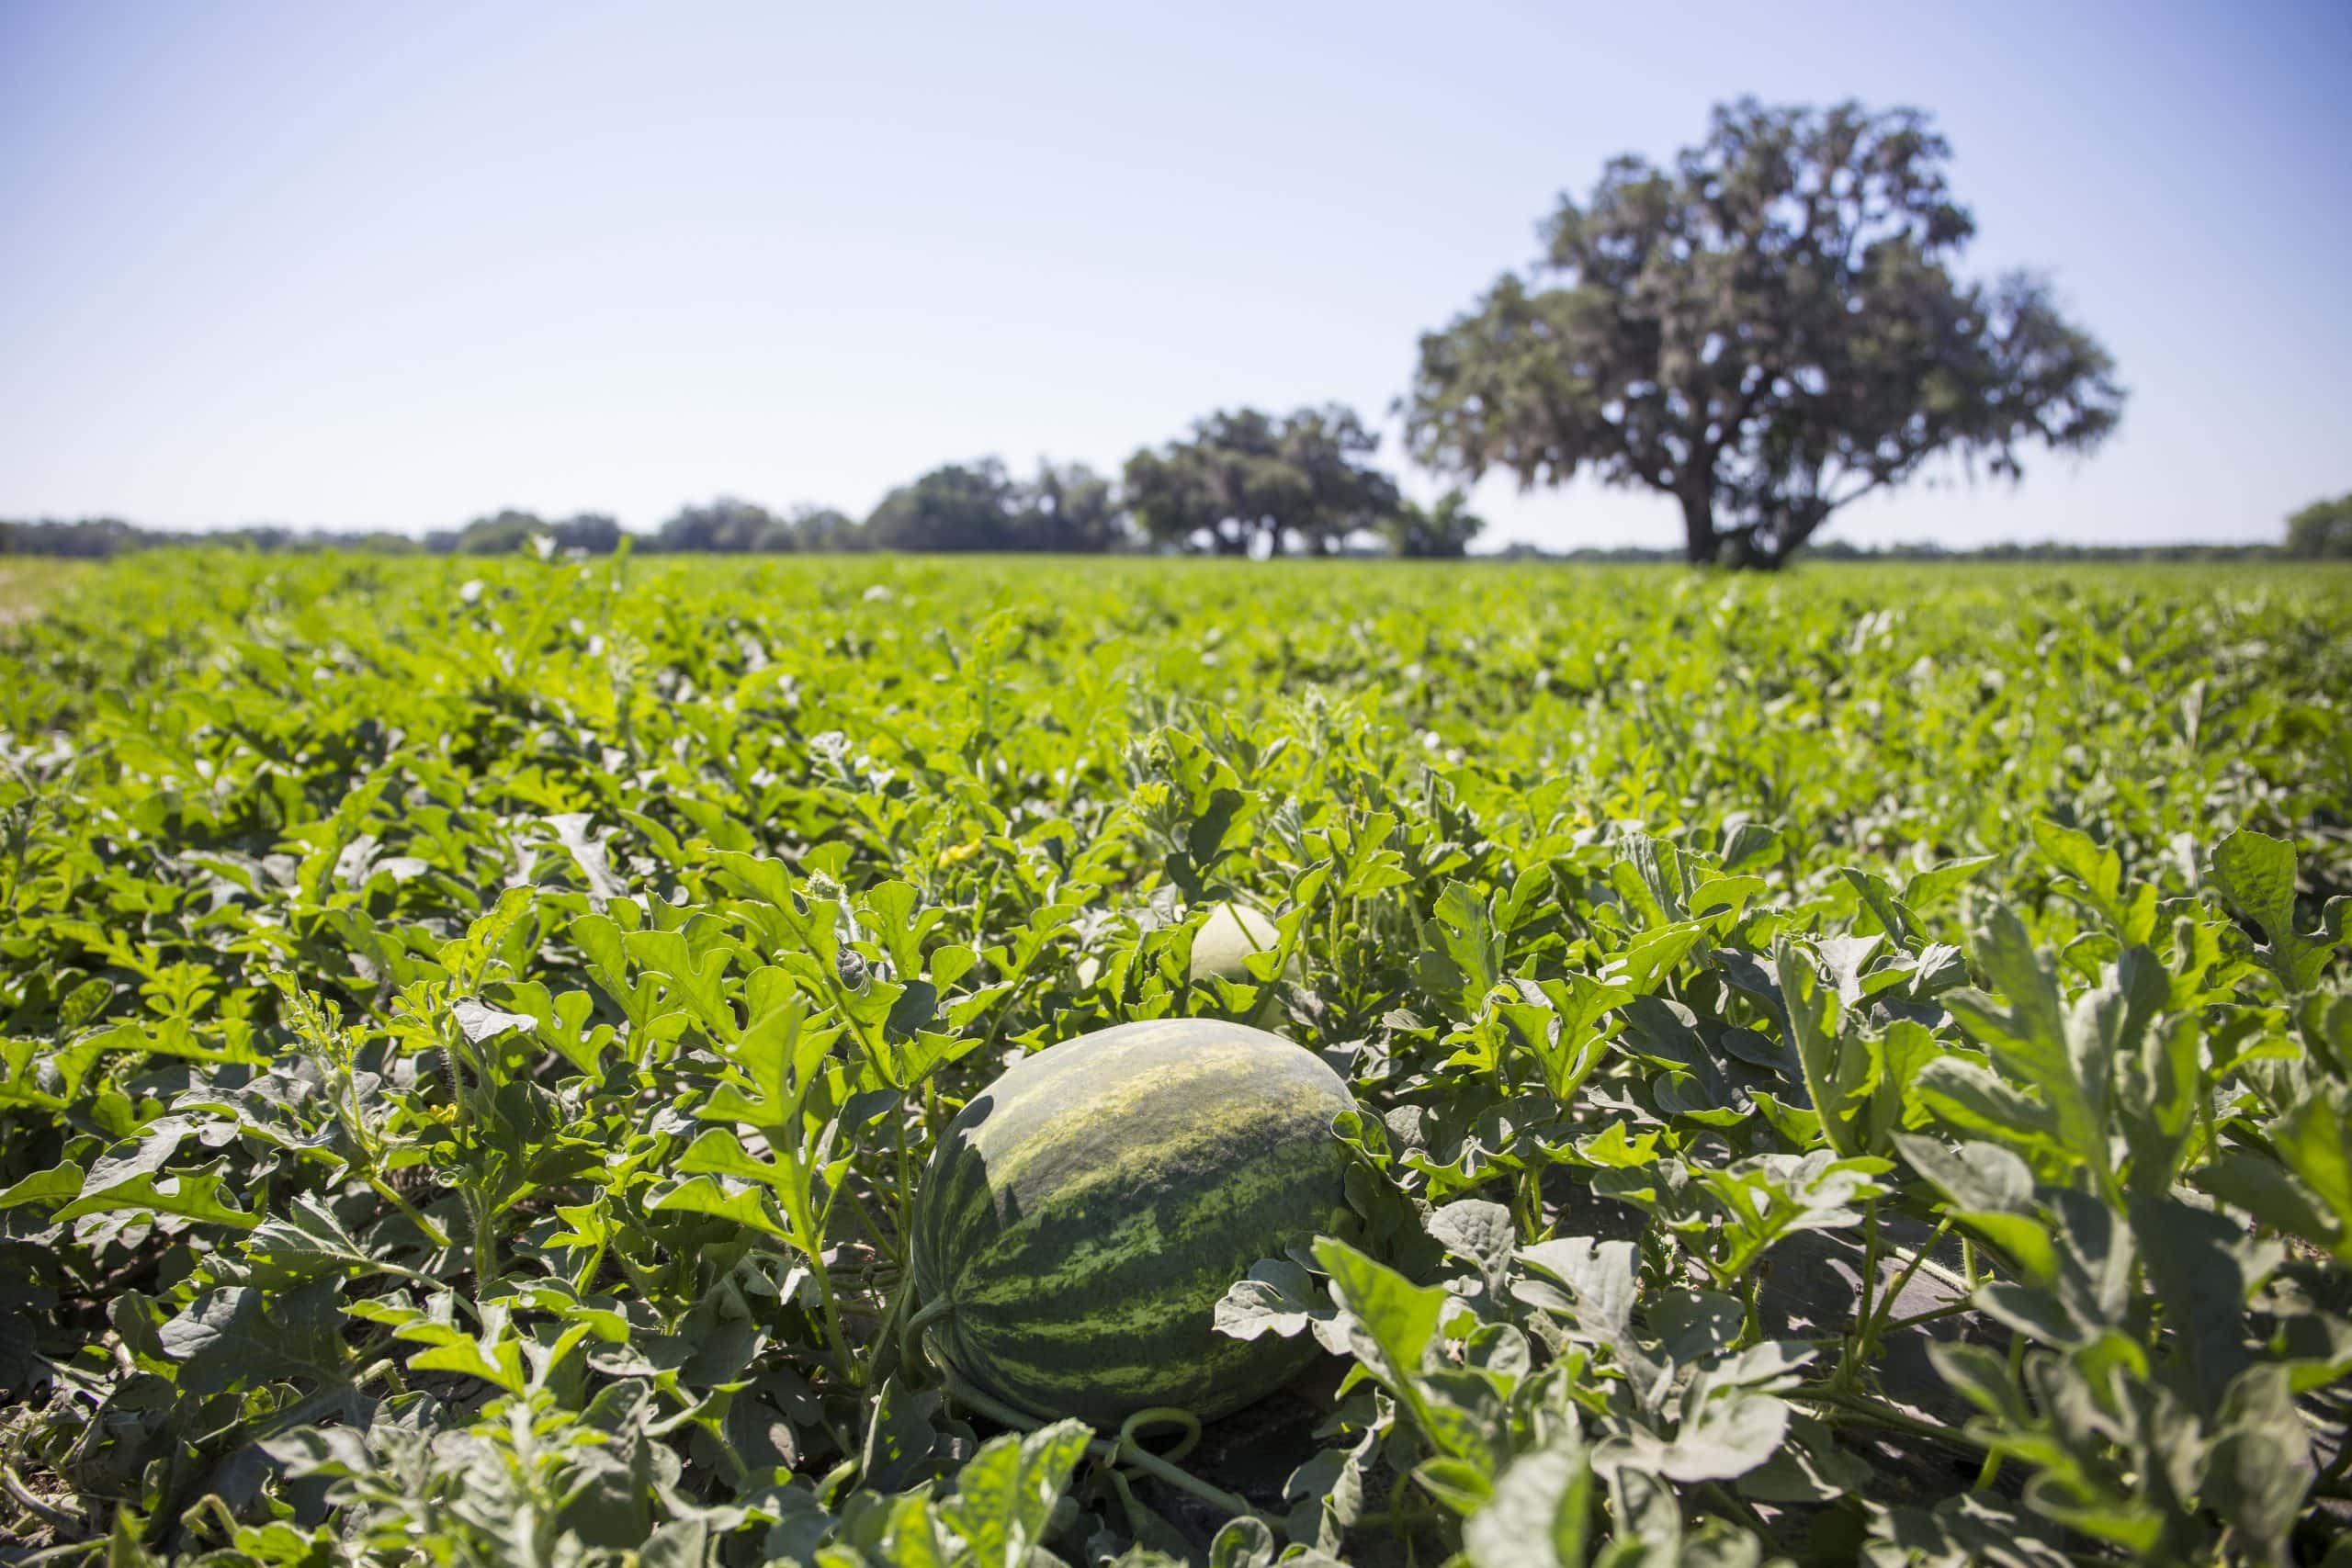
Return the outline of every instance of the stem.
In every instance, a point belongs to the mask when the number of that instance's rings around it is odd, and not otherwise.
[[[1943,1308],[1935,1314],[1917,1315],[1899,1325],[1889,1324],[1886,1320],[1894,1306],[1927,1261],[1928,1254],[1949,1232],[1952,1220],[1947,1215],[1920,1247],[1915,1251],[1908,1264],[1883,1296],[1879,1308],[1879,1324],[1870,1333],[1870,1342],[1874,1343],[1878,1338],[1900,1326],[1928,1320],[1929,1316],[1942,1315]],[[1965,1302],[1954,1305],[1965,1306]]]
[[[1974,1309],[1974,1303],[1963,1301],[1948,1303],[1944,1306],[1889,1323],[1883,1323],[1878,1331],[1879,1337],[1905,1330],[1912,1327],[1958,1315]]]
[[[854,1386],[864,1386],[863,1369],[849,1349],[842,1329],[833,1284],[822,1258],[821,1238],[818,1238],[817,1245],[804,1247],[820,1297],[822,1316],[830,1348],[837,1364]]]
[[[902,1252],[892,1243],[886,1231],[849,1182],[842,1182],[834,1191],[848,1198],[862,1228],[879,1254],[902,1268],[906,1260]]]
[[[1911,1416],[1880,1400],[1868,1396],[1826,1389],[1795,1391],[1789,1397],[1828,1404],[1867,1422],[1930,1440],[1959,1445],[1982,1452],[1989,1452],[1985,1445],[1960,1429],[1932,1425]]]
[[[1834,1382],[1841,1388],[1850,1388],[1868,1360],[1872,1340],[1869,1327],[1876,1313],[1876,1290],[1879,1271],[1880,1236],[1877,1198],[1871,1198],[1865,1207],[1865,1258],[1861,1275],[1858,1327],[1852,1347],[1838,1367]]]
[[[1981,1492],[1989,1488],[2000,1472],[2003,1457],[1996,1451],[1987,1451],[1984,1461],[1972,1487],[1972,1491]],[[2007,1374],[2012,1381],[2018,1376],[2022,1362],[2025,1342],[2023,1334],[2013,1332],[2007,1355]]]
[[[1874,1299],[1878,1284],[1878,1263],[1881,1254],[1881,1236],[1878,1199],[1874,1196],[1867,1201],[1865,1216],[1866,1268],[1861,1282],[1861,1317],[1866,1322],[1873,1315]]]
[[[436,1247],[447,1249],[452,1245],[450,1237],[438,1224],[413,1205],[394,1189],[371,1171],[365,1174],[364,1179],[369,1188],[390,1203],[405,1217]]]
[[[1001,858],[992,862],[989,878],[974,908],[972,928],[968,939],[968,944],[975,953],[984,951],[984,939],[988,924],[988,913],[995,897],[1002,870]]]
[[[497,1237],[490,1205],[481,1195],[469,1190],[467,1196],[473,1220],[472,1252],[477,1294],[484,1293],[498,1276]]]
[[[1733,1493],[1720,1482],[1705,1483],[1703,1489],[1719,1508],[1724,1512],[1739,1518],[1759,1535],[1769,1537],[1770,1530],[1770,1526],[1751,1505]]]
[[[2332,1490],[2352,1466],[2352,1440],[2346,1440],[2342,1445],[2334,1461],[2318,1476],[2313,1484],[2312,1492],[2334,1495]]]
[[[890,1256],[902,1264],[907,1260],[903,1244],[913,1233],[912,1210],[913,1179],[910,1173],[906,1096],[900,1095],[894,1103],[892,1115],[896,1147],[897,1186],[894,1193],[899,1240],[902,1245],[888,1248]]]
[[[1117,1439],[1118,1446],[1125,1448],[1140,1448],[1136,1433],[1140,1427],[1170,1425],[1182,1427],[1182,1433],[1175,1446],[1166,1453],[1155,1456],[1171,1464],[1183,1457],[1198,1445],[1202,1433],[1201,1421],[1188,1410],[1173,1406],[1154,1406],[1136,1412],[1123,1423]]]
[[[1940,1280],[1950,1287],[1964,1293],[1973,1293],[1980,1283],[1990,1281],[1993,1276],[1989,1267],[1981,1280],[1972,1274],[1965,1276],[1925,1256],[1924,1252],[1916,1258],[1914,1269]]]
[[[1004,1023],[1012,1013],[1021,999],[1022,989],[1027,979],[1029,964],[1025,961],[1005,978],[1009,987],[1006,995],[994,1010],[990,1025],[979,1052],[983,1056],[992,1058]]]
[[[925,1359],[922,1348],[922,1330],[928,1323],[944,1315],[952,1309],[952,1303],[948,1298],[943,1297],[926,1303],[910,1315],[901,1328],[900,1357],[902,1366],[910,1367]]]
[[[1984,1492],[1989,1488],[1996,1478],[2002,1467],[2002,1456],[1997,1452],[1988,1451],[1971,1487],[1971,1492]]]
[[[1085,1451],[1103,1463],[1136,1467],[1170,1486],[1208,1503],[1235,1517],[1253,1517],[1282,1539],[1285,1534],[1282,1522],[1258,1510],[1244,1498],[1224,1491],[1144,1450],[1130,1438],[1114,1443],[1096,1438],[1090,1441]],[[943,1380],[951,1396],[1009,1427],[1019,1430],[1035,1430],[1044,1423],[973,1388],[950,1369],[943,1368]]]
[[[597,1272],[601,1269],[607,1247],[607,1236],[599,1236],[585,1265],[574,1275],[573,1287],[575,1295],[587,1296]]]
[[[904,1272],[892,1291],[884,1314],[871,1340],[872,1348],[868,1357],[869,1364],[894,1345],[899,1324],[907,1303],[914,1292],[913,1274],[910,1269]]]
[[[0,1487],[17,1504],[51,1525],[62,1529],[79,1529],[85,1528],[81,1518],[53,1506],[30,1491],[24,1483],[12,1465],[0,1461]]]

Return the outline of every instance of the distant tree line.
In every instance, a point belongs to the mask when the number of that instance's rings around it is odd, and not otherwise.
[[[782,514],[731,497],[684,506],[634,546],[640,551],[679,554],[916,552],[1248,554],[1253,548],[1415,558],[1462,557],[1483,525],[1456,490],[1427,508],[1397,495],[1383,475],[1325,481],[1341,493],[1317,498],[1312,480],[1284,476],[1281,466],[1196,440],[1137,455],[1123,488],[1080,464],[1041,463],[1034,479],[1016,480],[997,458],[942,466],[889,492],[863,523],[831,508],[800,505]],[[197,535],[146,529],[116,518],[0,522],[0,555],[96,558],[197,540],[266,552],[353,550],[387,554],[506,555],[529,547],[600,556],[616,550],[626,532],[612,516],[589,512],[554,520],[510,508],[418,539],[401,534],[255,526]],[[1962,550],[1928,541],[1863,547],[1836,538],[1809,540],[1802,556],[1815,561],[2220,561],[2258,559],[2352,559],[2352,492],[2291,513],[2283,543],[2110,545],[2002,542]],[[1687,558],[1684,549],[1621,546],[1554,550],[1515,542],[1491,558],[1506,561],[1657,562]],[[1247,411],[1211,416],[1222,438],[1246,430],[1248,443],[1277,446],[1281,422]]]
[[[2108,546],[2051,541],[2030,543],[2008,541],[1959,550],[1932,543],[1903,543],[1867,547],[1835,539],[1810,541],[1798,558],[1810,562],[2100,562],[2105,563],[2249,561],[2287,558],[2290,553],[2278,545],[2199,543]],[[1510,561],[1544,560],[1593,564],[1673,562],[1686,559],[1683,548],[1626,546],[1577,547],[1555,551],[1523,543],[1515,543],[1486,558]]]
[[[665,553],[764,554],[872,551],[898,552],[1322,554],[1385,552],[1410,557],[1462,556],[1484,525],[1457,490],[1427,509],[1404,498],[1393,478],[1371,465],[1380,441],[1353,411],[1334,404],[1277,416],[1249,408],[1218,412],[1197,423],[1186,437],[1136,453],[1116,479],[1081,464],[1041,460],[1031,477],[1017,476],[998,457],[943,465],[888,492],[862,521],[831,508],[802,505],[781,513],[733,497],[684,506],[635,547]],[[589,512],[554,520],[511,507],[415,540],[396,534],[345,535],[277,527],[244,528],[204,536],[262,550],[304,550],[333,547],[466,555],[507,555],[527,547],[604,555],[618,548],[626,532],[613,516]],[[188,538],[108,518],[72,522],[0,523],[0,553],[105,557]]]
[[[2317,502],[2290,515],[2287,521],[2287,535],[2282,552],[2290,558],[2311,559],[2352,559],[2352,491],[2331,500]]]
[[[266,552],[311,552],[332,549],[392,554],[419,552],[425,547],[412,536],[386,531],[356,532],[258,525],[190,533],[146,528],[115,517],[67,520],[48,519],[17,521],[0,519],[0,555],[98,559],[153,547],[200,543],[209,547],[227,546]]]

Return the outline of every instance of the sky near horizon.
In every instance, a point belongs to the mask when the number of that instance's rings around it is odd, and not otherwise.
[[[512,504],[556,516],[593,509],[650,529],[684,502],[722,494],[864,513],[889,488],[944,460],[1079,458],[1108,471],[1218,406],[1351,402],[1388,433],[1381,456],[1421,496],[1442,487],[1405,465],[1390,405],[1408,383],[1417,341],[1534,254],[1537,220],[1622,150],[1668,159],[1727,97],[1924,107],[1954,144],[1953,186],[1980,225],[1963,273],[2034,266],[2114,355],[2132,397],[2119,437],[2092,459],[2030,458],[2024,484],[1913,488],[1846,512],[1828,535],[1861,543],[2273,539],[2288,510],[2352,488],[2352,4],[1866,4],[831,6],[778,4],[300,6],[0,0],[0,517],[112,515],[174,528],[266,522],[422,533]],[[1676,543],[1672,503],[1587,482],[1528,495],[1494,478],[1476,492],[1493,546]]]

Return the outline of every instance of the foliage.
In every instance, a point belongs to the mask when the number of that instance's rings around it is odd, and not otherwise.
[[[855,547],[856,525],[837,511],[803,506],[782,517],[754,503],[722,496],[705,505],[686,505],[662,525],[650,542],[655,549],[686,553],[771,553]]]
[[[1103,552],[1125,542],[1125,524],[1108,481],[1080,464],[1058,465],[1042,461],[1035,482],[1015,481],[1000,460],[989,458],[970,465],[944,465],[887,494],[865,522],[860,541],[865,547],[914,552]]]
[[[144,527],[116,518],[0,520],[0,557],[48,557],[102,560],[141,550],[190,544],[189,533]],[[420,542],[407,536],[380,531],[344,531],[264,525],[207,532],[201,536],[204,543],[272,553],[308,553],[329,549],[390,554],[416,553]],[[453,533],[439,537],[454,542]]]
[[[1403,502],[1396,513],[1384,522],[1382,528],[1393,555],[1408,558],[1458,558],[1464,555],[1471,541],[1485,529],[1485,520],[1468,511],[1466,494],[1459,489],[1450,489],[1427,509],[1413,502]]]
[[[2316,502],[2297,511],[2288,518],[2284,554],[2297,558],[2352,559],[2352,492],[2331,500]]]
[[[1590,568],[1238,570],[1230,563],[291,558],[182,552],[95,569],[0,644],[0,1529],[44,1561],[469,1563],[1431,1562],[2317,1562],[2346,1529],[2352,1331],[2352,1005],[2340,943],[2352,874],[2352,592],[2329,572],[1841,569],[1741,580]],[[1092,1028],[1156,1016],[1251,1017],[1265,1004],[1352,1083],[1355,1236],[1255,1264],[1218,1310],[1226,1333],[1313,1337],[1325,1370],[1229,1422],[1012,1430],[914,1353],[903,1238],[922,1162],[961,1102],[1015,1056]],[[1223,899],[1266,909],[1279,936],[1241,981],[1188,979],[1191,940]]]
[[[1126,500],[1146,536],[1164,547],[1199,548],[1224,555],[1282,554],[1294,546],[1309,553],[1335,553],[1357,530],[1379,531],[1403,504],[1393,478],[1369,465],[1380,440],[1351,410],[1332,405],[1273,416],[1250,408],[1217,412],[1196,423],[1189,438],[1134,454],[1124,470]]]
[[[1545,255],[1527,277],[1507,273],[1472,310],[1424,339],[1407,409],[1409,444],[1419,461],[1474,477],[1499,466],[1526,484],[1561,483],[1584,468],[1609,484],[1649,487],[1679,502],[1690,560],[1777,566],[1840,507],[1948,458],[2014,479],[2028,444],[2088,452],[2114,428],[2123,401],[2105,350],[2058,313],[2045,283],[2018,272],[1983,285],[1955,279],[1951,265],[1974,229],[1946,185],[1949,147],[1917,111],[1770,108],[1747,99],[1715,110],[1708,139],[1665,171],[1632,155],[1612,159],[1584,205],[1566,197],[1544,229]]]
[[[528,512],[509,508],[470,522],[453,536],[434,535],[427,539],[428,547],[439,552],[482,556],[510,555],[544,537],[557,549],[578,550],[590,554],[609,554],[617,548],[623,533],[615,518],[600,513],[582,513],[552,524]]]

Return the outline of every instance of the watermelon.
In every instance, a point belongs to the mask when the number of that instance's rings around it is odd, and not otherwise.
[[[1315,1055],[1279,1036],[1234,1022],[1177,1019],[1134,1022],[1080,1036],[1016,1063],[967,1104],[944,1134],[916,1202],[912,1258],[928,1353],[998,1400],[1041,1417],[1077,1416],[1107,1430],[1144,1407],[1179,1405],[1207,1420],[1261,1398],[1300,1371],[1317,1353],[1311,1337],[1236,1339],[1215,1331],[1215,1305],[1252,1264],[1322,1235],[1356,1234],[1343,1188],[1349,1155],[1331,1130],[1334,1117],[1356,1106],[1344,1082]]]
[[[1235,902],[1215,904],[1194,937],[1191,952],[1190,976],[1195,983],[1216,977],[1245,984],[1259,984],[1244,963],[1251,954],[1272,951],[1280,945],[1280,935],[1272,920],[1254,908]],[[1295,953],[1285,973],[1295,978],[1297,965]]]
[[[1257,980],[1244,962],[1252,954],[1278,948],[1281,936],[1272,920],[1251,907],[1229,901],[1214,905],[1193,937],[1188,976],[1194,984],[1204,984],[1214,978],[1259,987],[1261,999],[1248,1021],[1264,1029],[1278,1025],[1287,1015],[1276,984]],[[1295,953],[1282,970],[1282,978],[1296,984],[1302,973]]]
[[[1204,986],[1215,978],[1259,987],[1261,998],[1248,1021],[1262,1028],[1273,1028],[1286,1016],[1276,985],[1256,979],[1245,964],[1250,954],[1274,950],[1280,943],[1280,934],[1272,920],[1251,907],[1233,902],[1220,902],[1209,906],[1207,915],[1193,935],[1188,974],[1191,982]],[[1080,987],[1092,987],[1101,975],[1102,962],[1091,953],[1080,959],[1074,975]],[[1281,978],[1296,985],[1303,972],[1295,953],[1283,969]]]

